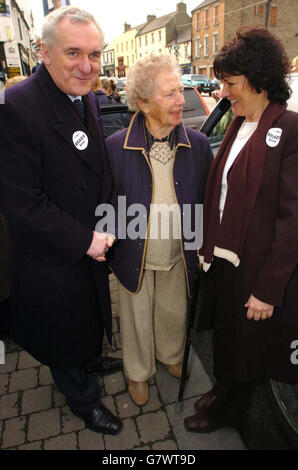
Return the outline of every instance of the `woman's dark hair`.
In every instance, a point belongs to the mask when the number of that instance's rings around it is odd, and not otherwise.
[[[275,101],[283,104],[287,101],[291,93],[285,77],[290,72],[290,64],[281,41],[271,34],[267,29],[259,27],[240,27],[236,34],[236,38],[224,45],[220,52],[216,56],[214,62],[214,70],[215,76],[219,79],[225,79],[225,77],[233,75],[245,75],[250,85],[259,93],[263,90],[267,90],[269,101]]]

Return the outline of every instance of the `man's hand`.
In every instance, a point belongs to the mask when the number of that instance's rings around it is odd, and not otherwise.
[[[87,252],[87,255],[100,262],[102,261],[106,261],[106,256],[105,258],[106,253],[111,246],[113,245],[115,238],[109,234],[93,232],[93,237],[92,242]]]
[[[264,320],[271,318],[273,314],[274,306],[261,301],[256,298],[252,295],[251,294],[248,301],[245,305],[248,309],[247,313],[247,317],[249,320],[254,319],[255,321]]]

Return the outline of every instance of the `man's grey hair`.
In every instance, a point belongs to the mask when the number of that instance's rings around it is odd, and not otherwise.
[[[84,10],[79,8],[70,6],[65,6],[67,7],[62,7],[55,10],[45,17],[42,32],[42,42],[46,45],[50,47],[54,46],[57,38],[57,29],[58,25],[64,18],[68,18],[71,22],[76,23],[93,23],[96,27],[101,35],[103,41],[104,36],[101,28],[95,19],[91,14]]]

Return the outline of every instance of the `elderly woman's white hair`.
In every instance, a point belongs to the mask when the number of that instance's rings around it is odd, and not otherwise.
[[[45,17],[42,32],[42,42],[50,47],[54,46],[57,38],[57,29],[58,25],[64,18],[68,18],[71,22],[78,23],[93,23],[96,27],[101,35],[103,41],[104,38],[103,33],[101,28],[95,19],[91,14],[84,10],[80,8],[69,6],[65,6],[67,7],[62,7],[55,10]]]
[[[172,72],[176,73],[178,77],[181,77],[181,70],[174,57],[170,55],[157,55],[152,53],[142,58],[138,59],[134,65],[129,70],[127,77],[127,84],[126,88],[127,98],[127,103],[130,109],[134,111],[139,111],[140,109],[138,102],[139,100],[150,101],[156,89],[156,79],[161,72]]]

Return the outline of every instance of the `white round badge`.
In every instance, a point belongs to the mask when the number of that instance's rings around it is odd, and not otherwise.
[[[73,134],[73,142],[75,146],[78,150],[85,150],[88,146],[88,141],[89,143],[88,136],[82,131],[78,131]]]
[[[276,147],[278,144],[280,140],[282,132],[282,129],[280,128],[272,128],[268,130],[266,137],[266,142],[268,146],[272,147]]]

